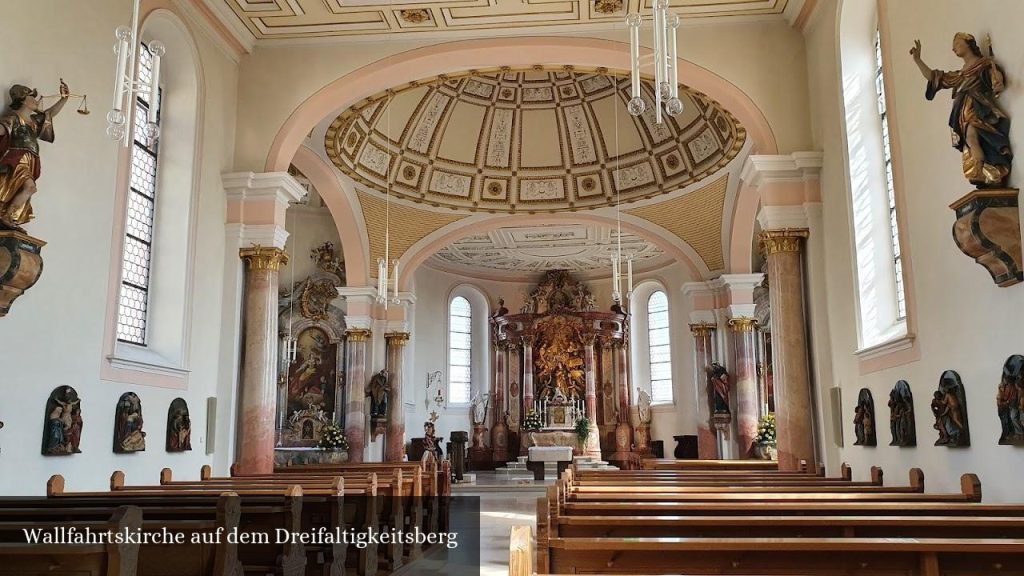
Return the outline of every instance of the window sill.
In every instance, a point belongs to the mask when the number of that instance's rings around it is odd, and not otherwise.
[[[863,375],[911,363],[920,360],[920,351],[915,334],[906,333],[888,339],[880,343],[858,350],[853,354],[858,358],[859,373]]]
[[[137,371],[163,376],[182,378],[187,377],[190,371],[180,365],[169,360],[153,350],[120,342],[116,342],[113,354],[107,357],[110,366],[115,369]]]
[[[666,411],[672,409],[674,409],[676,405],[674,401],[672,402],[651,403],[651,409],[657,411]]]

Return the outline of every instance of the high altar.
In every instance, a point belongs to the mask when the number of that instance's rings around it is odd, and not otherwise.
[[[502,462],[526,454],[528,446],[572,446],[577,454],[603,457],[613,462],[627,460],[632,444],[632,430],[629,423],[628,340],[628,315],[616,305],[608,312],[598,311],[589,289],[565,270],[549,271],[529,296],[519,313],[511,314],[502,305],[491,320],[495,348],[492,440],[493,461]],[[543,425],[541,431],[527,432],[521,429],[522,420],[530,409],[537,411]],[[581,447],[575,431],[576,420],[584,416],[591,422],[587,443]]]

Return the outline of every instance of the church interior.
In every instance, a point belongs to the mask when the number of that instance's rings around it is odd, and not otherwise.
[[[471,574],[1024,575],[1024,375],[1022,226],[1013,161],[1024,119],[1024,5],[1008,0],[213,0],[8,0],[0,49],[0,451],[0,574],[177,575]],[[31,543],[26,529],[46,526],[208,535],[240,529],[455,531],[475,544],[467,557],[436,543],[228,545]]]

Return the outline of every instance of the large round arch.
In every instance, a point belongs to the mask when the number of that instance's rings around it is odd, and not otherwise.
[[[335,80],[306,99],[287,119],[275,137],[265,162],[265,172],[285,171],[292,162],[309,133],[326,117],[340,109],[349,107],[367,97],[413,79],[497,66],[527,67],[539,64],[559,65],[563,64],[620,69],[630,69],[630,52],[627,45],[617,41],[589,38],[537,37],[479,39],[456,41],[410,50],[369,64]],[[745,128],[752,142],[750,154],[776,154],[778,150],[774,135],[762,111],[740,88],[709,70],[680,58],[677,64],[679,75],[686,84],[716,100],[736,117]],[[751,240],[758,202],[757,190],[743,185],[734,206],[728,238],[729,242],[727,271],[749,269],[752,250]]]

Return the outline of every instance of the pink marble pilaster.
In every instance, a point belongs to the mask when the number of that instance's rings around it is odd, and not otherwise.
[[[586,416],[590,422],[590,427],[585,449],[585,455],[600,458],[601,454],[598,428],[597,413],[595,348],[596,342],[594,335],[587,335],[584,339],[585,399],[585,408]]]
[[[633,444],[633,430],[630,424],[629,394],[630,390],[629,386],[627,356],[628,358],[628,345],[624,340],[615,340],[612,344],[612,355],[614,368],[616,397],[619,419],[615,432],[615,453],[610,459],[617,461],[626,460]]]
[[[797,229],[763,231],[761,237],[767,256],[767,271],[771,288],[770,294],[774,380],[776,403],[777,442],[780,470],[798,470],[801,459],[813,464],[815,460],[814,437],[805,318],[804,275],[801,251],[809,231]]]
[[[367,382],[366,373],[366,361],[367,343],[371,335],[370,331],[366,329],[351,329],[346,332],[346,364],[347,394],[345,428],[345,432],[349,445],[349,461],[355,463],[363,462],[366,442],[366,430],[365,387]]]
[[[405,440],[405,412],[403,395],[405,375],[405,348],[409,338],[409,334],[405,332],[390,332],[385,334],[386,346],[386,360],[389,377],[390,396],[388,400],[388,418],[384,461],[390,462],[399,462],[405,460],[406,453]]]
[[[288,261],[287,255],[279,248],[255,246],[240,250],[240,258],[245,262],[243,312],[243,350],[240,392],[240,424],[236,465],[240,474],[265,474],[273,472],[274,462],[276,398],[277,393],[276,376],[278,341],[278,274],[280,266]]]
[[[508,345],[507,341],[502,340],[495,343],[494,350],[494,387],[492,399],[494,410],[493,415],[494,419],[491,431],[492,456],[493,462],[507,462],[509,458],[508,449],[508,432],[505,415],[505,402],[508,378],[507,374],[506,355]]]
[[[522,365],[526,367],[523,374],[523,390],[524,414],[534,408],[535,395],[533,375],[533,346],[536,338],[531,335],[522,337],[522,349],[523,361]]]
[[[694,379],[696,393],[697,409],[698,455],[702,459],[719,459],[719,454],[716,434],[711,425],[711,401],[707,384],[706,367],[710,365],[713,360],[713,336],[716,329],[716,325],[709,323],[698,323],[689,325],[694,338]]]
[[[752,456],[753,441],[757,434],[759,412],[758,407],[758,387],[756,369],[756,336],[757,322],[751,317],[738,317],[730,320],[729,324],[733,338],[734,366],[734,385],[736,397],[736,413],[738,454],[740,458],[748,458]]]

